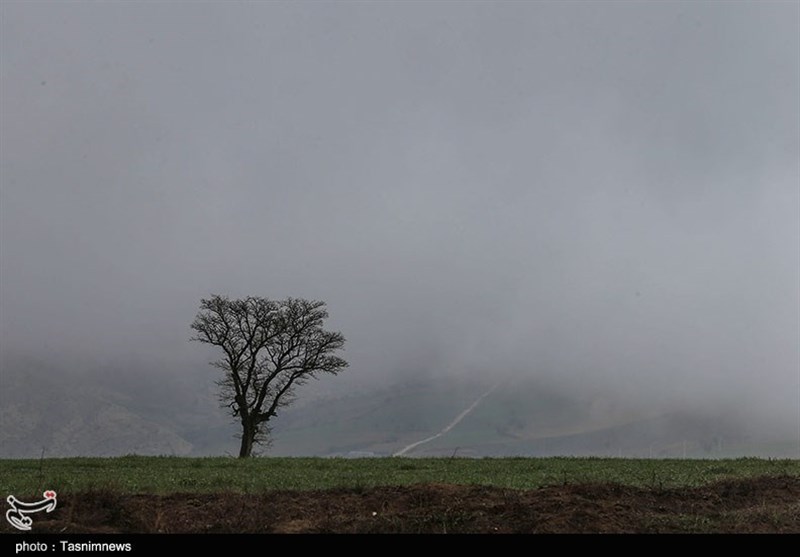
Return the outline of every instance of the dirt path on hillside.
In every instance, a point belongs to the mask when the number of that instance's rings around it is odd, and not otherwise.
[[[409,444],[393,454],[392,456],[402,456],[407,454],[411,451],[420,446],[436,439],[444,435],[464,419],[468,415],[492,392],[496,389],[499,384],[495,384],[480,396],[468,407],[454,418],[450,423],[437,433],[431,436],[416,442]]]

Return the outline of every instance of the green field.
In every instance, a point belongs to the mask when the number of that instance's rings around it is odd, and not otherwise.
[[[30,460],[0,460],[0,493],[21,496],[39,494],[46,489],[54,489],[60,494],[90,490],[109,489],[119,493],[230,492],[254,493],[270,490],[307,490],[345,487],[356,488],[423,483],[485,485],[518,489],[530,489],[546,485],[609,482],[642,487],[669,487],[698,486],[722,479],[785,475],[800,477],[800,460],[746,458],[726,460],[578,458],[514,458],[492,459],[438,458],[376,458],[354,459],[310,458],[257,458],[246,460],[230,458],[199,458],[127,456],[116,458],[81,458]]]

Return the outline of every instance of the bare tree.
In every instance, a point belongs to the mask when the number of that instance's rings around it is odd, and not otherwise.
[[[254,445],[268,441],[269,432],[268,421],[276,415],[278,409],[291,403],[294,398],[294,389],[323,373],[337,374],[349,364],[334,353],[343,348],[345,340],[341,333],[323,330],[323,322],[328,316],[325,302],[291,298],[279,302],[256,296],[231,300],[224,296],[214,295],[210,298],[201,300],[200,310],[190,326],[196,333],[192,340],[219,347],[223,354],[221,358],[210,363],[225,373],[218,383],[221,388],[220,401],[242,425],[239,458],[252,456]]]

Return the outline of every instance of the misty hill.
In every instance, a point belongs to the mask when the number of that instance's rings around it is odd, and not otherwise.
[[[72,384],[54,376],[45,381],[34,371],[29,370],[26,374],[6,373],[3,378],[3,389],[0,395],[0,422],[2,429],[0,436],[0,455],[8,457],[27,456],[43,453],[48,456],[71,456],[84,454],[111,455],[138,452],[146,454],[187,454],[191,448],[190,444],[171,429],[147,418],[145,413],[129,408],[129,396],[102,387]],[[36,389],[25,388],[30,384],[36,384]]]
[[[402,383],[345,394],[300,396],[296,404],[285,410],[274,423],[274,441],[267,454],[284,455],[387,456],[436,434],[460,417],[447,433],[414,447],[406,456],[511,456],[579,455],[705,457],[757,454],[777,456],[794,455],[795,445],[752,432],[732,416],[690,413],[647,413],[617,401],[597,396],[572,397],[531,380],[517,379],[494,385],[480,379],[419,377]],[[0,458],[51,456],[144,454],[191,455],[229,454],[235,451],[235,427],[218,406],[212,374],[163,371],[144,365],[136,373],[105,369],[65,370],[30,361],[6,362],[0,381]]]
[[[500,383],[447,433],[412,449],[406,456],[548,456],[554,455],[652,457],[712,457],[754,455],[788,456],[797,454],[796,443],[754,431],[733,414],[689,412],[646,412],[600,396],[588,397],[568,396],[529,379]],[[441,430],[487,390],[487,384],[473,380],[454,384],[449,379],[429,380],[403,384],[361,395],[317,400],[296,406],[277,422],[271,453],[285,455],[390,455],[411,444],[429,437]]]
[[[155,369],[142,366],[140,372],[119,373],[113,369],[74,366],[69,369],[29,359],[11,359],[5,358],[0,376],[0,457],[58,456],[92,455],[110,456],[134,453],[149,455],[188,455],[206,450],[205,440],[214,437],[215,428],[225,428],[224,436],[228,436],[227,425],[217,411],[211,385],[204,389],[201,382],[191,382],[171,373],[160,373]]]

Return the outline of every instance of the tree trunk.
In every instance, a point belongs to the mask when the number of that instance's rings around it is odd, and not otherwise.
[[[247,422],[243,422],[243,428],[240,447],[239,458],[247,458],[252,456],[252,452],[256,430],[256,428]]]

